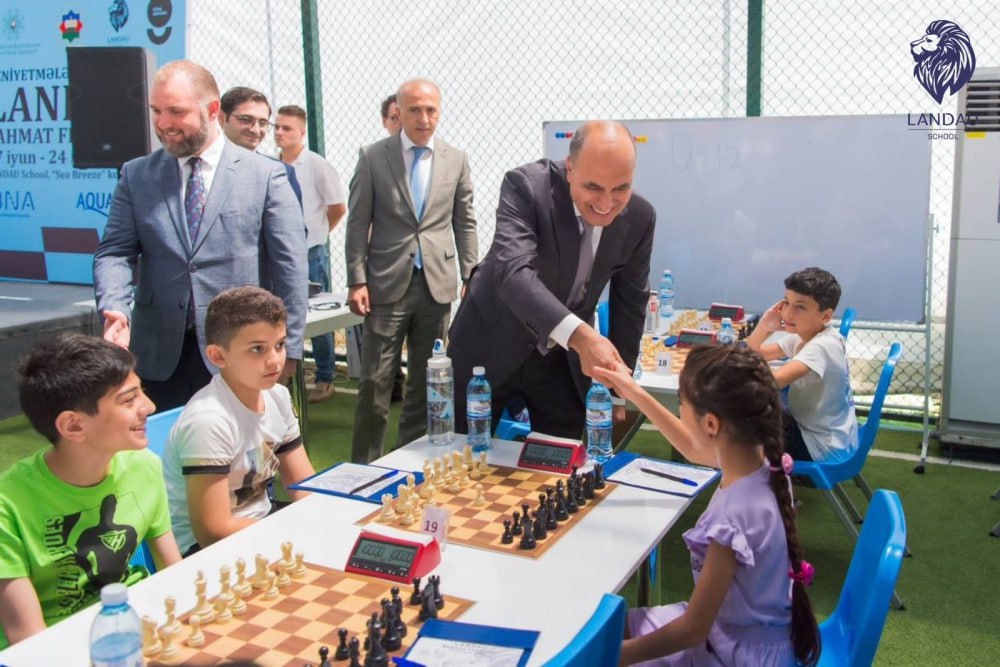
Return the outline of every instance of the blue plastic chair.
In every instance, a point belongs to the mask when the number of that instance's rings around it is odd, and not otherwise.
[[[794,474],[809,477],[817,488],[821,490],[850,536],[857,540],[858,532],[854,524],[863,520],[841,484],[852,479],[870,502],[873,493],[861,473],[878,431],[883,404],[898,361],[902,353],[902,343],[893,342],[883,367],[866,422],[859,426],[858,447],[849,457],[833,461],[795,461]],[[898,608],[903,609],[902,601],[896,596],[894,602]]]
[[[154,414],[147,418],[146,427],[146,433],[148,441],[147,449],[161,458],[171,429],[184,407],[179,407],[170,410]],[[147,543],[143,541],[135,551],[129,561],[130,565],[144,566],[151,574],[156,572],[156,565]]]
[[[898,495],[892,491],[880,489],[875,492],[870,502],[861,533],[853,554],[837,605],[831,615],[819,625],[822,642],[819,666],[870,665],[875,656],[904,556],[907,533],[904,512]]]
[[[568,645],[546,663],[544,667],[604,667],[617,665],[623,640],[626,615],[626,604],[624,598],[613,594],[604,594],[595,612]]]
[[[843,338],[847,339],[849,335],[854,322],[856,314],[854,308],[846,308],[842,317],[839,331]]]

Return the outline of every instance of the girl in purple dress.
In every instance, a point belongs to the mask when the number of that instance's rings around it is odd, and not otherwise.
[[[720,485],[694,527],[683,535],[690,552],[695,588],[689,601],[660,607],[630,609],[619,665],[778,666],[815,665],[820,653],[819,631],[804,587],[811,582],[813,567],[802,559],[796,531],[790,480],[791,459],[782,453],[781,403],[772,371],[756,352],[732,346],[704,346],[691,350],[679,379],[680,416],[679,420],[636,383],[627,368],[597,369],[594,376],[634,403],[690,462],[722,469]]]

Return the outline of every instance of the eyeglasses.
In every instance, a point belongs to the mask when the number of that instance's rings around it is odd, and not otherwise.
[[[249,115],[232,115],[241,126],[247,127],[255,125],[260,129],[266,131],[272,128],[275,125],[267,119],[259,119]]]

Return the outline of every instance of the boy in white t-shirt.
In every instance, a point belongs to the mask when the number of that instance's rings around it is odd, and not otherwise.
[[[785,297],[765,312],[757,327],[747,340],[748,345],[769,361],[788,357],[788,362],[773,370],[779,389],[788,386],[788,411],[785,422],[785,450],[798,460],[833,460],[847,456],[856,449],[858,442],[858,427],[856,419],[844,338],[830,324],[841,295],[841,288],[835,277],[825,270],[813,267],[794,273],[785,279]],[[764,343],[774,331],[784,331],[791,334],[782,338],[776,343]]]
[[[266,489],[277,472],[286,486],[315,474],[304,447],[287,388],[277,383],[284,364],[287,314],[281,300],[265,290],[250,286],[230,289],[216,296],[208,307],[205,325],[207,358],[221,371],[187,403],[171,432],[163,459],[170,513],[181,552],[187,555],[224,538],[274,511]],[[291,496],[294,501],[307,494],[292,490]]]

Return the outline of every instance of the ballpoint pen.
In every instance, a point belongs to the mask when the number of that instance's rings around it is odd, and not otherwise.
[[[392,477],[399,471],[391,470],[384,474],[361,485],[353,489],[349,493],[349,495],[354,495],[365,489],[374,485],[379,482]]]
[[[692,480],[663,472],[643,467],[639,469],[644,473],[664,478],[672,481],[691,486],[698,486],[698,483]]]

